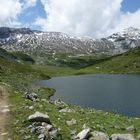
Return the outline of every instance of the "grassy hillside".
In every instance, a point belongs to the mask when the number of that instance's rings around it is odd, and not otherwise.
[[[98,63],[85,68],[80,69],[79,72],[80,73],[130,73],[135,74],[140,73],[140,48],[134,48],[136,49],[131,49],[131,50],[121,55],[116,56],[105,59],[102,61],[101,61]]]
[[[23,63],[30,64],[34,64],[35,62],[35,60],[31,57],[28,55],[21,52],[9,52],[1,48],[0,49],[0,58],[4,58],[3,59],[15,62]]]
[[[47,79],[50,77],[44,73],[43,73],[39,70],[32,68],[32,66],[30,65],[18,63],[14,61],[10,61],[4,58],[0,58],[0,81],[4,82],[11,85],[15,88],[21,91],[24,90],[24,91],[28,89],[33,81],[39,79]]]
[[[38,139],[36,134],[30,132],[28,126],[32,124],[27,121],[28,116],[32,114],[37,111],[39,111],[43,113],[47,112],[50,117],[51,121],[56,125],[54,126],[61,128],[61,132],[64,140],[71,140],[71,133],[73,129],[77,133],[82,130],[83,125],[91,128],[93,130],[102,131],[110,135],[114,133],[127,133],[129,132],[125,129],[133,124],[136,130],[136,131],[130,133],[136,136],[140,133],[140,118],[131,118],[106,112],[93,109],[84,109],[80,107],[66,104],[65,106],[61,105],[55,105],[49,101],[49,96],[54,94],[54,90],[47,88],[43,88],[39,89],[32,83],[40,79],[48,79],[49,76],[68,75],[92,73],[139,73],[140,69],[140,48],[135,49],[130,51],[122,55],[114,57],[98,59],[94,59],[94,61],[91,61],[91,57],[80,57],[77,61],[71,68],[67,66],[63,67],[49,66],[30,65],[26,63],[21,63],[14,61],[9,60],[10,57],[0,57],[0,78],[1,84],[8,85],[9,92],[11,93],[10,98],[10,103],[12,104],[11,109],[11,117],[10,121],[11,121],[10,125],[7,127],[10,131],[10,136],[15,140],[21,140],[25,139],[25,136],[29,136],[29,139],[34,140]],[[47,99],[37,102],[33,102],[25,99],[24,94],[26,91],[30,92],[35,91],[38,95],[40,100],[43,99]],[[60,113],[59,110],[66,107],[74,111],[70,113]],[[73,118],[78,122],[72,126],[68,126],[65,122],[72,119]],[[79,62],[87,62],[91,66],[85,67],[84,64],[82,69],[80,64],[79,67]],[[33,109],[28,109],[33,105]]]
[[[140,72],[140,48],[134,48],[127,52],[126,53],[115,56],[92,56],[87,56],[73,57],[69,58],[65,56],[64,55],[62,60],[61,61],[61,65],[59,62],[59,67],[57,66],[46,65],[48,66],[41,65],[43,66],[36,65],[32,66],[36,69],[40,69],[45,73],[47,73],[52,76],[68,75],[72,75],[91,74],[95,74],[100,73],[104,74],[105,73],[118,74],[122,73],[131,74],[139,74]]]

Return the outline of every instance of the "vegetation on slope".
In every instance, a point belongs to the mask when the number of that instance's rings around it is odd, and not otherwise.
[[[119,73],[117,74],[121,73],[134,74],[139,74],[140,72],[140,48],[134,48],[136,49],[131,49],[131,50],[123,54],[113,57],[110,58],[102,61],[101,62],[96,64],[79,70],[80,73]]]
[[[110,135],[114,133],[128,133],[126,129],[129,126],[134,125],[136,131],[130,132],[136,136],[140,133],[140,118],[131,118],[116,114],[99,111],[92,109],[84,109],[80,107],[71,105],[67,105],[63,106],[59,105],[55,105],[49,101],[49,97],[54,94],[54,90],[47,88],[46,89],[37,87],[33,85],[33,82],[40,79],[48,79],[50,74],[51,76],[56,75],[72,74],[101,73],[139,73],[140,69],[139,67],[140,65],[140,50],[139,48],[132,50],[124,54],[114,57],[107,59],[103,59],[99,61],[92,66],[80,69],[76,68],[69,68],[65,67],[61,68],[49,66],[40,66],[24,64],[18,63],[14,61],[8,61],[10,60],[4,57],[0,58],[0,78],[1,84],[5,84],[11,94],[10,97],[10,103],[12,104],[11,109],[11,123],[9,127],[11,137],[15,140],[23,140],[28,135],[30,140],[36,140],[38,136],[33,133],[32,134],[28,128],[30,124],[27,120],[28,116],[32,114],[37,111],[39,111],[43,113],[47,112],[50,116],[51,120],[56,126],[61,128],[63,138],[67,140],[71,139],[71,135],[72,130],[75,130],[77,134],[82,129],[83,125],[90,127],[93,131],[96,130],[105,132]],[[40,101],[38,102],[33,102],[29,100],[25,99],[25,92],[31,92],[33,91],[38,94]],[[75,111],[68,113],[60,113],[59,110],[65,107],[69,107],[68,108]],[[73,126],[69,126],[65,123],[71,119],[73,118],[78,122]],[[29,109],[32,105],[34,109]],[[82,59],[88,59],[83,57]],[[47,100],[41,100],[45,98]],[[10,129],[12,127],[12,132]]]
[[[5,50],[1,48],[0,49],[0,58],[2,58],[10,61],[22,63],[33,64],[35,63],[35,60],[31,57],[28,55],[21,52],[8,52]]]
[[[66,57],[66,55],[61,56],[62,60],[61,61],[61,65],[59,62],[59,67],[55,65],[56,62],[51,63],[51,64],[46,66],[42,65],[34,65],[33,67],[36,69],[41,69],[41,71],[50,75],[51,76],[55,76],[72,75],[91,74],[95,74],[99,73],[104,74],[121,74],[119,73],[126,74],[139,74],[140,72],[140,48],[134,48],[127,52],[126,53],[115,56],[93,56],[89,56],[69,57],[71,58]],[[53,65],[55,66],[52,66]]]
[[[35,62],[35,60],[31,57],[28,55],[21,52],[13,52],[12,54],[18,59],[22,62],[25,63],[34,64]]]

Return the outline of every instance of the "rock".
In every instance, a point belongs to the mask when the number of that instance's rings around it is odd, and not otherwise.
[[[65,101],[64,103],[61,99],[56,99],[54,102],[55,105],[65,105]]]
[[[35,129],[34,132],[38,134],[42,134],[46,135],[47,133],[47,131],[45,131],[45,128],[41,126],[37,126],[33,128]]]
[[[36,128],[35,127],[31,127],[30,130],[31,134],[32,133],[36,132]]]
[[[90,135],[90,128],[82,130],[79,134],[78,132],[77,138],[80,140],[83,140],[88,138]]]
[[[77,130],[76,132],[76,130],[72,130],[70,134],[72,135],[76,135]]]
[[[77,138],[76,133],[78,132],[75,130],[71,130],[70,135],[71,135],[71,139],[76,140]]]
[[[66,124],[69,126],[76,125],[77,123],[75,119],[73,119],[69,121],[66,121]]]
[[[47,99],[41,99],[42,102],[47,102]]]
[[[109,136],[106,134],[102,132],[95,131],[91,133],[92,137],[88,140],[109,140]]]
[[[62,137],[62,136],[59,130],[57,129],[55,129],[49,132],[50,138],[51,139],[63,140]]]
[[[128,134],[115,134],[111,135],[111,140],[134,140],[136,139],[132,136],[134,135]]]
[[[128,127],[125,129],[129,132],[131,132],[136,131],[135,127],[133,125]]]
[[[68,113],[75,112],[75,111],[67,107],[66,108],[59,110],[59,112]]]
[[[45,122],[49,124],[51,124],[49,117],[47,114],[39,113],[41,112],[37,112],[33,114],[28,117],[28,120],[32,122]]]
[[[39,140],[45,140],[45,135],[44,134],[40,134],[38,137]]]
[[[29,109],[32,110],[35,108],[32,106],[30,106]]]
[[[25,96],[25,98],[31,100],[32,101],[36,101],[38,97],[39,96],[35,93],[26,93]]]
[[[24,140],[30,140],[31,138],[31,136],[26,136],[25,135]]]
[[[49,124],[45,124],[47,125],[41,125],[45,127],[44,128],[47,130],[45,131],[51,131],[53,128],[53,126]]]
[[[96,69],[100,69],[100,67],[96,67]]]
[[[38,126],[34,128],[35,130],[33,131],[37,134],[42,134],[47,137],[49,133],[46,127],[42,126]]]

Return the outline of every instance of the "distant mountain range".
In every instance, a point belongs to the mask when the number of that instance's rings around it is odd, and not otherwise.
[[[0,27],[0,47],[9,51],[20,51],[31,54],[50,54],[54,55],[60,53],[66,53],[72,55],[86,55],[98,53],[107,54],[112,54],[110,55],[122,53],[127,51],[131,48],[134,48],[140,45],[140,29],[137,29],[132,27],[125,29],[121,32],[115,33],[108,37],[99,39],[95,39],[86,37],[78,37],[70,36],[66,34],[58,32],[45,32],[33,30],[31,30],[28,28],[16,28]]]

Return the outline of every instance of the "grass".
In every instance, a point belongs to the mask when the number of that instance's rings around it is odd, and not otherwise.
[[[84,109],[78,106],[70,105],[64,105],[67,107],[75,111],[71,113],[60,113],[58,110],[63,106],[57,106],[49,102],[49,98],[53,95],[55,90],[48,88],[42,88],[40,89],[32,84],[39,79],[48,79],[52,76],[74,75],[94,73],[140,73],[140,49],[134,49],[125,54],[114,57],[106,58],[100,60],[94,61],[94,65],[92,65],[93,61],[88,63],[88,66],[82,68],[77,66],[71,67],[44,66],[36,65],[23,64],[8,60],[4,58],[0,58],[0,79],[1,83],[5,83],[11,86],[7,87],[11,94],[9,99],[11,104],[12,104],[11,109],[11,122],[9,128],[11,135],[12,139],[17,140],[23,140],[25,136],[31,136],[30,140],[36,140],[37,138],[36,134],[31,134],[28,128],[30,124],[27,120],[28,116],[32,114],[36,111],[39,111],[44,113],[48,113],[52,121],[56,126],[61,128],[63,137],[66,140],[70,140],[70,134],[72,130],[76,130],[77,133],[82,130],[82,126],[85,124],[90,127],[94,130],[104,131],[110,135],[114,133],[128,133],[125,128],[131,125],[134,125],[137,131],[131,133],[137,136],[140,132],[140,118],[131,118],[120,115],[115,114],[101,111],[93,109]],[[33,91],[37,92],[40,99],[47,99],[40,102],[32,102],[24,98],[24,93],[28,91]],[[66,121],[70,120],[73,118],[77,120],[77,124],[71,127],[66,125]],[[80,57],[80,63],[83,62],[90,61],[89,57]],[[34,109],[32,111],[28,108],[33,105]],[[78,60],[74,66],[79,64]],[[84,60],[81,61],[81,59],[86,59]]]
[[[97,64],[89,66],[90,67],[83,68],[78,71],[80,73],[105,73],[118,74],[122,73],[123,74],[139,74],[140,72],[140,48],[137,48],[133,49],[124,54],[113,57],[110,58]]]
[[[139,74],[140,72],[140,48],[134,48],[136,49],[132,49],[126,53],[115,56],[102,56],[104,57],[98,56],[100,57],[94,56],[86,56],[67,58],[66,56],[62,56],[66,59],[65,60],[62,64],[61,62],[61,67],[49,65],[41,65],[43,66],[38,65],[34,65],[33,68],[36,69],[41,69],[42,72],[46,73],[51,76],[57,76],[70,75],[74,75],[93,74],[134,74]],[[62,59],[61,61],[63,61]]]
[[[114,133],[128,133],[125,129],[129,126],[134,125],[137,131],[133,133],[132,131],[132,134],[136,136],[140,133],[140,118],[131,118],[120,115],[114,114],[92,109],[84,109],[78,106],[70,105],[65,105],[65,107],[67,107],[73,110],[74,110],[74,112],[68,113],[61,113],[60,114],[59,109],[63,107],[61,105],[57,105],[57,106],[51,103],[47,100],[44,100],[40,102],[32,102],[24,98],[23,94],[20,93],[15,91],[11,91],[11,95],[10,100],[12,105],[13,105],[11,109],[11,114],[13,118],[10,128],[14,128],[11,134],[12,138],[15,140],[21,140],[25,138],[25,134],[27,136],[31,136],[30,140],[37,140],[37,136],[35,134],[31,134],[28,128],[27,128],[31,123],[27,121],[28,116],[32,114],[36,111],[41,111],[39,112],[47,113],[50,117],[52,123],[57,127],[61,128],[62,135],[65,140],[70,140],[71,138],[70,132],[71,134],[72,130],[74,130],[78,133],[80,131],[81,131],[84,124],[89,127],[94,131],[94,130],[101,131],[105,132],[110,135]],[[43,91],[43,97],[42,95],[40,96],[39,94],[39,97],[45,99],[43,98],[49,97],[51,92],[53,94],[54,91],[48,92],[51,89],[46,89],[46,94],[44,88]],[[77,123],[76,125],[72,126],[67,126],[66,121],[71,120],[72,118],[76,119]],[[32,110],[28,109],[31,105],[35,108]]]
[[[31,57],[28,55],[21,52],[13,52],[10,54],[12,54],[18,59],[22,62],[24,63],[33,64],[35,63],[35,60]]]

